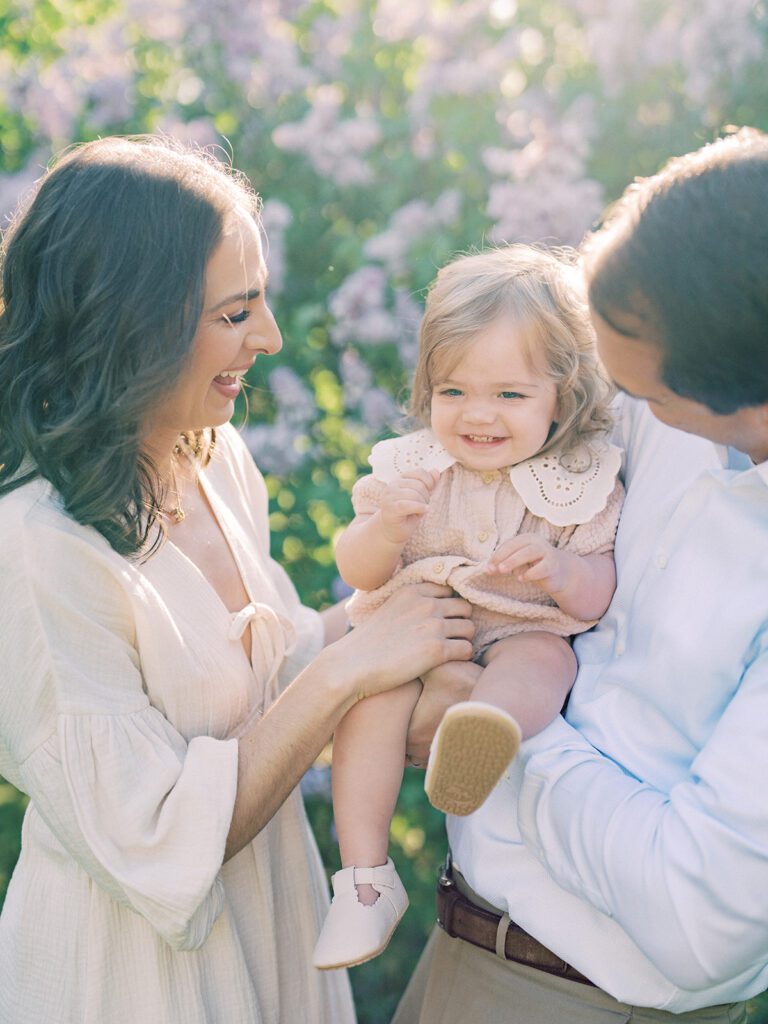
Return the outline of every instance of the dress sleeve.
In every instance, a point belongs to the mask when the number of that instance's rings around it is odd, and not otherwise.
[[[143,916],[171,946],[178,950],[196,949],[204,942],[225,901],[219,874],[236,794],[238,749],[236,740],[220,741],[203,735],[187,741],[149,701],[144,689],[133,614],[138,575],[97,536],[58,514],[58,521],[19,522],[0,561],[0,606],[3,610],[0,650],[6,684],[0,697],[1,768],[27,795],[59,844],[111,897]]]
[[[604,508],[585,524],[565,529],[560,536],[558,547],[580,556],[609,553],[613,551],[621,511],[626,491],[618,478]]]

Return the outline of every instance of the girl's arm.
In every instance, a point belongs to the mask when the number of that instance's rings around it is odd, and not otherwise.
[[[500,545],[489,561],[488,572],[502,574],[514,572],[522,582],[533,582],[539,585],[565,613],[575,618],[587,621],[599,619],[607,609],[616,586],[615,565],[611,554],[591,554],[582,556],[553,547],[541,537],[530,534],[522,534]]]
[[[397,478],[384,492],[379,509],[372,513],[358,514],[339,538],[336,548],[336,559],[340,575],[348,585],[361,590],[373,590],[387,582],[397,567],[403,549],[428,507],[431,494],[440,475],[435,471],[414,470]]]

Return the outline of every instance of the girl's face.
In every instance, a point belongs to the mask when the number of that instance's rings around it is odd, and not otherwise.
[[[233,414],[235,400],[241,389],[241,378],[250,368],[259,354],[270,355],[280,351],[282,344],[281,335],[265,297],[267,273],[258,230],[252,218],[244,211],[235,214],[206,267],[203,311],[191,350],[188,366],[151,420],[148,439],[150,448],[159,453],[170,451],[180,432],[221,425],[229,421]]]
[[[466,467],[481,471],[497,470],[524,461],[538,452],[545,443],[557,414],[557,394],[555,386],[546,376],[543,369],[533,365],[517,324],[505,313],[480,330],[459,362],[443,379],[436,379],[432,389],[431,410],[431,427],[438,439],[450,454]]]

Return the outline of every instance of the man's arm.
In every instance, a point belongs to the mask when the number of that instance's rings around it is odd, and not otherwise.
[[[524,745],[520,755],[527,760],[519,801],[519,822],[524,841],[560,885],[592,903],[602,912],[614,918],[662,973],[681,988],[695,990],[715,986],[765,961],[768,940],[768,652],[768,634],[761,651],[748,668],[735,695],[686,777],[667,795],[629,776],[561,719]]]

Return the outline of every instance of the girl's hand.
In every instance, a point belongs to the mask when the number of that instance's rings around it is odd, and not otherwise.
[[[567,583],[568,559],[558,550],[541,537],[531,534],[521,534],[510,540],[502,542],[489,560],[487,570],[489,574],[509,574],[514,573],[521,582],[534,582],[549,594],[560,593]]]
[[[414,470],[401,476],[394,482],[389,484],[382,498],[379,512],[383,536],[392,544],[403,545],[411,536],[428,507],[432,493],[441,475],[435,470]]]
[[[480,666],[471,661],[451,661],[437,666],[421,676],[422,692],[414,710],[409,725],[406,749],[406,760],[411,766],[425,768],[434,734],[445,711],[453,704],[469,699],[482,671]]]
[[[326,649],[320,657],[334,653],[338,671],[348,677],[356,700],[389,689],[423,675],[436,666],[447,661],[466,661],[473,655],[471,641],[475,628],[470,618],[471,605],[463,599],[454,596],[450,588],[433,583],[423,583],[403,588],[390,597],[366,622]]]

